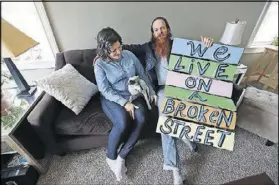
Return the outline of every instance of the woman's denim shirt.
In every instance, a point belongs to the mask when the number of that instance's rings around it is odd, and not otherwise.
[[[117,61],[107,60],[104,61],[100,58],[97,59],[94,65],[95,76],[99,90],[104,97],[109,100],[117,103],[122,106],[129,100],[130,94],[128,90],[128,79],[133,76],[138,76],[145,81],[148,86],[150,90],[150,95],[156,95],[150,81],[145,73],[142,65],[136,56],[131,52],[123,49],[121,59]]]

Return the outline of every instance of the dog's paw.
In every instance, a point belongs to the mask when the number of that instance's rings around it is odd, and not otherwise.
[[[134,109],[139,109],[139,107],[137,106],[133,106],[136,108]]]

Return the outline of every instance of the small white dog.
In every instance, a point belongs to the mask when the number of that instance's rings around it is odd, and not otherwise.
[[[150,93],[149,87],[147,85],[144,80],[140,79],[139,76],[132,76],[134,77],[130,77],[128,81],[128,89],[131,94],[130,98],[130,102],[131,102],[137,98],[137,97],[142,96],[143,96],[145,100],[149,110],[151,110],[152,109],[150,103],[151,98]]]

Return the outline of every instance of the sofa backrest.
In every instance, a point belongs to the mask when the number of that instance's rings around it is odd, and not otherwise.
[[[96,56],[96,49],[86,49],[82,50],[70,50],[63,52],[57,53],[56,55],[55,66],[55,70],[61,69],[63,66],[69,63],[69,64],[84,65],[88,65],[92,66],[93,64],[93,60]],[[144,67],[145,67],[145,55],[141,55],[141,56],[136,55]]]
[[[56,54],[55,65],[55,70],[61,69],[61,68],[67,64],[72,64],[75,68],[78,64],[78,66],[82,66],[82,67],[78,69],[76,68],[79,72],[89,80],[94,83],[96,84],[95,76],[94,71],[93,61],[96,56],[96,49],[85,49],[83,50],[70,50],[63,52],[58,53]],[[141,56],[136,55],[144,67],[145,67],[145,55],[141,55]],[[90,75],[92,72],[92,76]]]
[[[70,50],[63,52],[57,53],[56,55],[55,66],[55,70],[61,69],[64,65],[69,64],[83,65],[87,66],[92,66],[93,64],[93,59],[95,58],[96,54],[96,49],[86,49],[82,50]]]

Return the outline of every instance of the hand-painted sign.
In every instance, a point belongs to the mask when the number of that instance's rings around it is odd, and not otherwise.
[[[238,66],[224,63],[219,63],[211,61],[204,60],[191,58],[180,56],[175,55],[171,55],[169,61],[169,65],[168,69],[174,71],[190,74],[207,77],[214,78],[219,79],[217,80],[233,81],[235,73],[236,73],[237,67]]]
[[[235,47],[231,46],[216,44],[214,43],[211,47],[207,48],[202,42],[198,41],[184,39],[178,38],[174,38],[171,53],[174,54],[185,56],[189,56],[195,58],[205,59],[214,61],[218,62],[222,62],[230,64],[238,64],[242,55],[244,48]]]
[[[236,64],[238,64],[244,49],[225,45],[215,44],[207,48],[202,42],[178,38],[174,38],[169,63],[166,84],[164,91],[165,98],[160,109],[162,115],[159,119],[156,132],[170,135],[174,137],[187,139],[191,141],[233,151],[235,133],[231,131],[235,130],[236,120],[236,106],[231,98],[233,89],[233,81],[237,68]]]
[[[157,126],[156,132],[159,133],[167,134],[171,136],[183,139],[187,139],[194,142],[212,146],[215,147],[232,151],[233,150],[234,142],[234,138],[235,134],[232,132],[220,129],[213,128],[206,126],[197,124],[190,122],[182,121],[172,118],[168,118],[160,115],[159,120]]]
[[[233,84],[229,82],[225,82],[223,81],[206,78],[201,77],[192,75],[183,74],[177,73],[179,72],[168,71],[166,82],[166,85],[169,85],[179,87],[196,91],[204,92],[215,95],[220,96],[231,98],[233,88]]]
[[[220,97],[204,93],[190,90],[188,90],[176,87],[168,86],[166,86],[164,92],[165,96],[168,97],[172,97],[185,101],[187,101],[195,103],[199,103],[204,105],[208,105],[213,107],[225,109],[233,111],[236,111],[236,107],[232,99],[224,98],[225,97]]]
[[[235,128],[236,117],[236,113],[232,111],[229,111],[215,108],[198,104],[186,102],[187,101],[180,101],[170,98],[165,98],[162,103],[162,107],[160,107],[160,112],[167,116],[175,117],[200,123],[203,123],[209,125],[226,129],[234,130]]]

